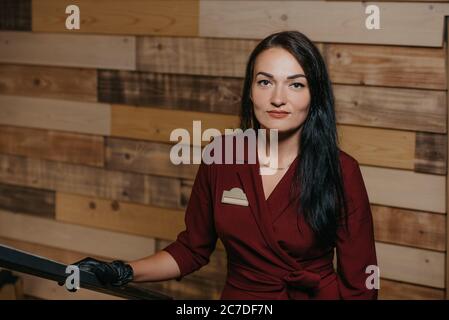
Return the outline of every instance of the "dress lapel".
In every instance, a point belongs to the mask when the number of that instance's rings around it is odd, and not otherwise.
[[[258,162],[255,164],[236,164],[238,174],[249,203],[249,206],[263,237],[269,246],[283,262],[292,268],[296,269],[300,268],[297,262],[280,247],[276,239],[273,227],[273,218],[275,218],[287,208],[290,202],[284,194],[276,203],[281,205],[280,209],[277,215],[273,215],[270,207],[265,199],[263,189],[261,177],[259,171],[259,166]],[[275,193],[272,198],[271,194],[268,200],[273,201],[273,205],[275,205]],[[284,188],[277,188],[276,192],[282,192]],[[286,184],[286,181],[281,181],[280,183]]]

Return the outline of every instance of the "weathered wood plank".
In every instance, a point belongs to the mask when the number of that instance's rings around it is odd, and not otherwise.
[[[55,218],[55,193],[52,191],[11,185],[0,183],[0,209],[34,215],[42,217],[51,218]]]
[[[121,105],[112,105],[111,122],[111,135],[115,136],[163,142],[169,142],[171,132],[178,128],[186,129],[189,133],[193,141],[193,121],[201,120],[201,131],[211,128],[218,129],[223,135],[225,128],[238,128],[239,124],[238,117],[229,115],[218,115],[211,113],[206,113],[187,111],[169,110],[165,110],[161,108],[144,108]],[[191,143],[197,145],[196,140]],[[202,142],[203,145],[207,143]]]
[[[0,95],[0,102],[2,113],[2,117],[0,117],[0,124],[6,125],[56,130],[66,131],[99,135],[109,135],[110,131],[110,105],[98,103],[81,102],[41,98],[24,97],[4,95]]]
[[[321,42],[386,44],[437,47],[441,47],[443,42],[444,17],[449,11],[448,5],[435,3],[430,6],[425,3],[376,3],[382,13],[381,29],[373,31],[365,27],[365,9],[366,3],[345,2],[337,3],[318,1],[235,1],[230,5],[229,1],[200,1],[200,21],[199,36],[206,37],[256,39],[262,38],[274,32],[285,30],[300,30],[313,40]]]
[[[105,169],[30,158],[0,154],[0,182],[16,185],[32,187],[115,200],[132,202],[170,208],[181,208],[180,201],[180,183],[178,179],[169,178],[106,170]]]
[[[224,39],[189,37],[163,37],[155,36],[147,37],[143,36],[136,39],[137,43],[137,70],[161,73],[198,75],[209,76],[244,77],[245,73],[247,60],[251,52],[256,46],[259,41],[246,39]],[[314,43],[322,53],[324,47],[323,43]]]
[[[73,67],[98,68],[128,70],[135,70],[135,37],[98,35],[72,35],[45,33],[4,31],[0,33],[0,62],[56,66]]]
[[[0,64],[0,94],[37,97],[61,99],[93,102],[97,102],[97,79],[96,70],[92,69],[70,68],[39,66]]]
[[[104,140],[103,136],[87,135],[72,133],[20,127],[0,126],[0,151],[1,153],[31,157],[77,164],[82,164],[101,167],[104,165]]]
[[[113,138],[110,137],[106,139],[106,162],[105,166],[109,169],[127,171],[180,178],[194,179],[199,166],[198,164],[184,164],[174,165],[170,159],[170,151],[172,145],[161,143],[141,141],[137,140]]]
[[[369,197],[371,203],[375,204],[398,207],[416,210],[420,210],[439,213],[446,213],[445,188],[445,177],[436,175],[419,173],[403,170],[365,166],[360,166]]]
[[[445,255],[444,253],[427,250],[376,242],[376,251],[381,277],[392,280],[396,280],[414,284],[423,285],[436,288],[445,288]]]
[[[182,74],[213,76],[244,77],[247,60],[251,52],[259,41],[254,40],[226,39],[179,37],[155,37],[138,37],[136,41],[137,45],[137,69],[139,70],[159,73]]]
[[[58,192],[56,195],[56,220],[58,221],[77,224],[91,227],[132,234],[147,237],[171,240],[176,240],[178,233],[185,229],[184,214],[183,210],[170,209],[108,200]],[[222,250],[223,245],[219,245]]]
[[[447,129],[445,120],[447,116],[446,101],[446,92],[442,91],[390,88],[384,88],[364,86],[334,85],[334,91],[336,102],[336,114],[338,123],[387,128],[429,132],[440,133],[446,133]]]
[[[379,294],[379,300],[444,300],[444,290],[409,284],[385,279],[381,279]]]
[[[443,252],[446,250],[445,241],[446,232],[445,227],[445,222],[446,216],[439,214],[382,206],[375,205],[371,205],[374,223],[376,240],[387,243],[404,245],[418,248],[434,250]]]
[[[240,97],[243,83],[242,79],[236,78],[228,78],[209,76],[201,76],[177,75],[141,72],[134,72],[107,70],[99,70],[98,75],[98,101],[119,104],[155,106],[165,107],[170,109],[200,111],[205,112],[214,112],[237,115],[240,108]]]
[[[112,259],[135,260],[153,254],[155,250],[155,240],[150,238],[131,235],[71,224],[58,222],[54,220],[34,217],[18,213],[13,213],[9,211],[0,210],[0,237],[29,242],[30,246],[35,245],[50,246],[58,249],[70,251],[81,252],[87,255],[92,255]],[[68,262],[75,262],[75,259]]]
[[[120,34],[143,35],[147,34],[178,36],[198,36],[198,23],[199,7],[198,0],[163,1],[159,0],[127,0],[126,5],[120,0],[95,1],[83,0],[77,0],[75,4],[79,6],[81,10],[81,25],[79,30],[68,30],[65,25],[66,18],[65,9],[68,5],[74,4],[72,0],[41,0],[33,2],[32,11],[33,20],[32,26],[34,32],[70,32],[104,34]]]
[[[329,73],[333,83],[344,84],[366,85],[423,89],[427,89],[446,90],[445,59],[445,52],[443,48],[425,48],[419,47],[366,45],[340,44],[331,43],[325,45],[324,51]]]
[[[0,3],[0,30],[31,31],[31,0],[2,0]]]
[[[416,134],[415,165],[415,171],[425,173],[446,174],[447,172],[447,135],[418,132]]]

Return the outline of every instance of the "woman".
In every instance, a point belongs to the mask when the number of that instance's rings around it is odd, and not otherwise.
[[[201,163],[195,180],[185,216],[186,229],[180,233],[174,242],[152,256],[126,264],[122,260],[108,263],[88,258],[78,265],[95,273],[104,282],[121,285],[131,281],[157,281],[175,278],[179,281],[185,276],[207,264],[219,237],[225,246],[228,260],[228,272],[221,299],[377,299],[378,290],[369,285],[369,268],[377,266],[372,216],[367,194],[358,163],[355,159],[338,148],[333,93],[324,61],[318,50],[306,36],[297,31],[287,31],[273,34],[262,40],[249,57],[242,96],[241,129],[278,129],[278,167],[273,175],[261,175],[259,171],[262,167],[257,156],[257,163],[249,163],[247,157],[243,164],[226,165]],[[245,194],[243,204],[223,201],[223,192],[237,188]],[[333,269],[334,247],[337,254],[337,270]]]

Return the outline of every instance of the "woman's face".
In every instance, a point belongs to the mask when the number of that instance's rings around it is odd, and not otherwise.
[[[255,62],[252,86],[251,87],[251,97],[254,107],[255,117],[259,122],[261,128],[268,129],[278,129],[280,134],[285,132],[295,131],[301,128],[309,112],[310,99],[310,92],[305,74],[301,66],[295,58],[286,50],[282,48],[271,48],[264,51],[258,55]],[[274,113],[276,112],[285,112],[283,113]]]

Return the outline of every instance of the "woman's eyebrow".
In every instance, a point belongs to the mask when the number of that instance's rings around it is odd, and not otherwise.
[[[303,74],[293,74],[295,75],[291,75],[286,78],[289,79],[294,79],[300,77],[304,77],[305,79],[305,75]],[[270,78],[274,78],[275,77],[271,74],[266,72],[264,72],[261,71],[257,73],[256,76],[260,74]]]

